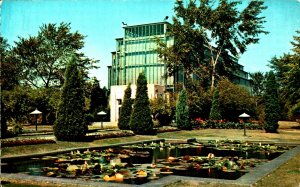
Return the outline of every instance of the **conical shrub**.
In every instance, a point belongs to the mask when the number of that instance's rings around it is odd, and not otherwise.
[[[120,116],[118,120],[118,125],[119,129],[124,130],[130,130],[130,119],[132,111],[132,106],[131,91],[131,85],[129,84],[126,89],[125,92],[123,99],[123,100],[120,112]]]
[[[267,74],[267,78],[265,88],[265,93],[264,97],[265,101],[265,109],[264,124],[264,128],[266,132],[272,133],[276,133],[278,128],[278,123],[280,115],[280,106],[278,98],[278,87],[275,76],[272,70]]]
[[[137,82],[136,99],[135,97],[134,105],[130,120],[130,127],[132,131],[136,134],[152,134],[153,132],[153,123],[151,115],[149,97],[148,99],[147,81],[145,76],[144,73],[140,73],[138,77]]]
[[[84,113],[84,97],[83,84],[83,80],[82,76],[77,67],[76,63],[78,59],[74,56],[72,56],[66,70],[65,75],[65,81],[62,89],[62,93],[59,105],[57,112],[57,116],[54,125],[54,134],[57,140],[68,141],[79,141],[83,140],[88,129]]]
[[[178,103],[177,101],[176,110],[176,123],[178,128],[180,129],[184,129],[188,130],[192,128],[192,125],[189,120],[189,112],[187,100],[187,94],[185,89],[183,89],[179,94]]]

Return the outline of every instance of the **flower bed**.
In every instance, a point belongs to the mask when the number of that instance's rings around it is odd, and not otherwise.
[[[157,133],[171,132],[175,131],[179,131],[180,130],[176,127],[166,126],[162,126],[164,127],[160,127],[157,129]]]
[[[127,130],[123,130],[121,131],[117,131],[101,132],[97,132],[89,134],[89,136],[88,137],[94,140],[101,139],[110,138],[125,137],[130,136],[134,136],[135,134],[131,131]]]
[[[203,120],[200,118],[195,119],[197,120],[192,121],[193,125],[194,128],[199,129],[205,129],[209,128],[216,129],[242,129],[244,128],[244,124],[243,123],[224,121],[226,120]],[[260,130],[264,128],[259,124],[257,123],[245,123],[246,129],[256,130]]]
[[[1,140],[1,147],[11,147],[15,146],[30,145],[42,144],[53,143],[57,143],[54,140],[50,139],[15,139],[13,140]]]

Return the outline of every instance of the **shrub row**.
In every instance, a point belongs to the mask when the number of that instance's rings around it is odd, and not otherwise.
[[[1,146],[4,147],[23,146],[21,145],[32,145],[43,144],[52,143],[56,143],[54,140],[50,139],[25,139],[19,140],[21,139],[16,139],[14,140],[1,140]]]
[[[202,121],[200,122],[196,120],[192,122],[193,126],[193,128],[208,129],[206,128],[219,129],[242,129],[244,128],[244,124],[243,123],[233,122],[225,122],[221,120],[217,121]],[[263,128],[260,124],[252,123],[245,123],[246,129],[256,130],[260,129],[259,130],[263,129]]]

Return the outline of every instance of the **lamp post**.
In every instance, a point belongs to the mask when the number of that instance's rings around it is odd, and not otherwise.
[[[36,132],[37,130],[37,118],[39,114],[42,114],[41,110],[40,112],[37,108],[32,112],[29,114],[37,116],[36,117]]]
[[[103,111],[100,112],[98,112],[97,115],[104,116],[107,114]],[[103,118],[101,121],[101,129],[103,129]]]
[[[239,114],[239,118],[241,118],[246,120],[247,118],[251,118],[249,117],[251,116],[245,113],[244,113],[240,115]],[[246,136],[246,131],[245,122],[243,122],[244,126],[244,136]]]

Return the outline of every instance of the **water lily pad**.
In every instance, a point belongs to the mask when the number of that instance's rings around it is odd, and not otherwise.
[[[66,170],[66,171],[70,172],[74,172],[79,169],[77,165],[69,165]]]
[[[49,172],[45,175],[48,177],[55,177],[57,175],[53,172]]]

